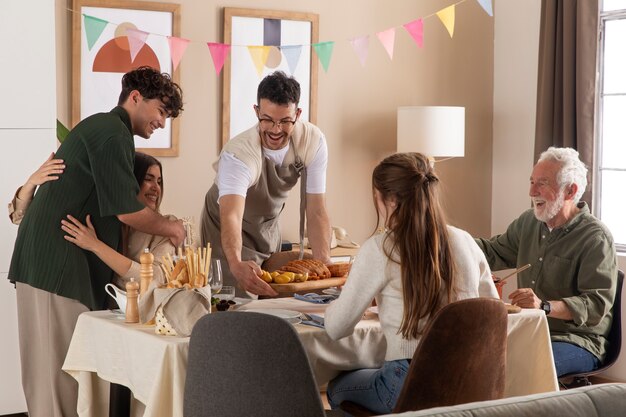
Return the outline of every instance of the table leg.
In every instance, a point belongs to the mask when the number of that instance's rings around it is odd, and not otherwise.
[[[111,383],[110,386],[109,413],[109,417],[130,417],[130,402],[131,396],[130,389],[122,385]]]

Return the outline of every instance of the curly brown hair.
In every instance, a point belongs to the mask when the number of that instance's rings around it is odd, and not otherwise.
[[[164,103],[170,117],[175,118],[183,111],[182,90],[179,85],[173,82],[169,74],[165,73],[161,73],[157,70],[148,66],[143,66],[126,73],[122,79],[122,90],[119,97],[118,105],[122,105],[126,101],[133,90],[137,90],[146,99],[159,99]]]

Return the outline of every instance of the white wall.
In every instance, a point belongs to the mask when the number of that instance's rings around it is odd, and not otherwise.
[[[41,164],[47,155],[56,148],[56,131],[55,120],[56,108],[54,0],[32,0],[28,2],[14,1],[0,1],[0,39],[4,40],[0,57],[0,77],[3,81],[0,104],[0,141],[3,145],[4,152],[0,153],[1,178],[0,187],[0,202],[9,202],[15,190],[15,184],[23,183],[33,169]],[[27,411],[22,389],[16,320],[15,288],[7,279],[10,258],[17,229],[5,214],[0,216],[0,303],[0,326],[3,340],[0,346],[0,357],[2,361],[2,371],[0,375],[0,415]]]

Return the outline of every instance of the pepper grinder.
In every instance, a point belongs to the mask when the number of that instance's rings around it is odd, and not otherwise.
[[[127,301],[125,319],[125,323],[138,323],[139,321],[138,301],[139,285],[134,278],[130,278],[130,281],[125,285],[126,289],[127,297]]]
[[[153,269],[154,255],[150,253],[148,248],[145,248],[143,253],[141,254],[140,259],[141,266],[140,271],[140,295],[144,296],[143,295],[148,289],[153,279]]]

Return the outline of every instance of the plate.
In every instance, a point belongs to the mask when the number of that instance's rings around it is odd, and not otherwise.
[[[253,312],[271,315],[281,318],[285,319],[290,322],[295,324],[300,322],[301,313],[297,311],[280,309],[248,309],[246,310],[240,310],[246,312]]]
[[[322,290],[322,293],[325,294],[330,295],[334,295],[338,296],[341,294],[341,290],[335,287],[331,287],[333,288],[330,288]]]

